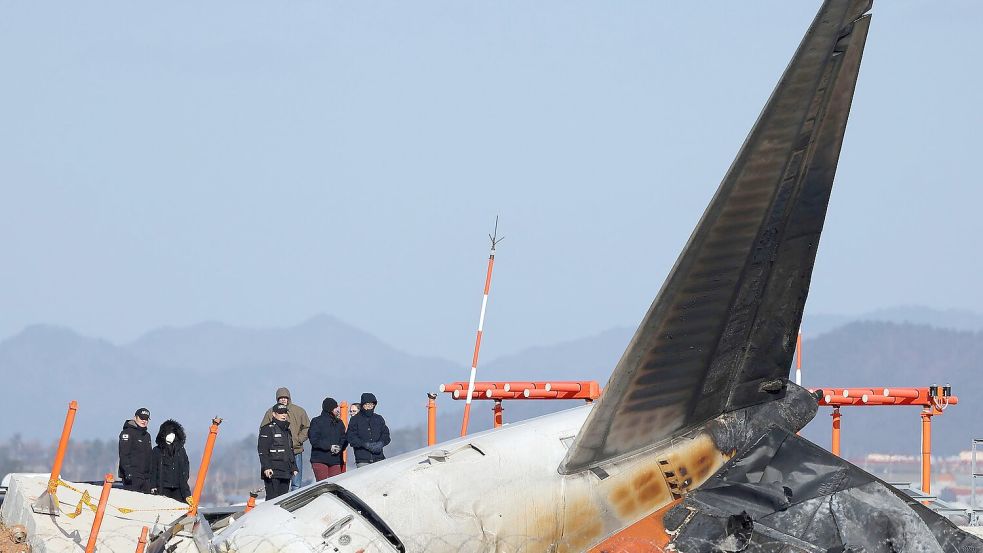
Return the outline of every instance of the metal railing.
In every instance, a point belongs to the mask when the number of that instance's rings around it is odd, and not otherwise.
[[[983,451],[983,438],[976,438],[972,440],[971,449],[971,491],[969,509],[969,521],[970,525],[978,525],[980,521],[980,517],[978,511],[976,503],[977,487],[977,480],[983,477],[983,473],[980,473],[977,464],[977,452]]]

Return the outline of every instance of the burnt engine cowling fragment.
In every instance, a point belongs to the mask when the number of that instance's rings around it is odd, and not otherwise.
[[[673,535],[672,543],[680,553],[729,551],[776,552],[800,551],[821,553],[842,552],[890,553],[909,552],[983,553],[983,541],[961,531],[952,523],[886,483],[779,426],[771,426],[754,441],[740,451],[700,488],[692,492],[664,517],[665,528]],[[751,535],[743,542],[747,530]]]

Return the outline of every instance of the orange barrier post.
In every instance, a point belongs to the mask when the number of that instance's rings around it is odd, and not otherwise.
[[[222,421],[220,417],[214,417],[212,421],[206,443],[201,462],[199,468],[188,514],[191,516],[196,516],[197,512],[203,490],[205,480],[209,466],[219,427]]]
[[[344,425],[347,431],[349,419],[349,405],[347,401],[342,401],[339,406],[341,411],[341,418]],[[347,468],[347,447],[342,453],[342,473],[346,472]]]
[[[835,456],[840,456],[840,422],[841,416],[840,409],[837,405],[833,410],[832,416],[833,420],[832,425],[832,444],[831,451]]]
[[[249,498],[244,509],[244,513],[248,513],[256,506],[256,502],[258,497],[258,491],[250,491],[249,494]]]
[[[113,474],[105,474],[104,483],[101,491],[97,508],[90,532],[87,544],[85,550],[86,553],[94,553],[97,538],[105,512],[114,479]]]
[[[494,415],[494,428],[500,428],[503,423],[503,417],[502,415],[503,411],[502,400],[495,400],[493,409]]]
[[[64,424],[46,491],[38,498],[32,506],[34,513],[58,516],[59,512],[57,498],[57,489],[60,478],[60,474],[78,406],[77,401],[72,400],[69,404]]]
[[[437,393],[428,393],[427,414],[428,427],[427,428],[427,445],[430,446],[435,445],[437,441],[436,436],[436,401]]]
[[[134,553],[144,553],[145,548],[147,543],[148,531],[148,527],[144,526],[141,531],[141,534],[136,548]]]
[[[933,415],[932,409],[926,408],[921,411],[922,429],[922,444],[921,451],[922,461],[921,465],[922,479],[922,489],[925,494],[930,494],[930,490],[931,462],[930,458],[931,454],[931,418]]]

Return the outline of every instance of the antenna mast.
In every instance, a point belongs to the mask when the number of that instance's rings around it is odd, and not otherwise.
[[[491,244],[480,314],[474,350],[461,429],[461,437],[467,435],[472,397],[474,393],[476,374],[483,329],[483,323],[486,311],[494,263],[496,248],[497,244],[504,239],[504,236],[500,238],[497,235],[498,217],[497,215],[493,234],[488,234]]]

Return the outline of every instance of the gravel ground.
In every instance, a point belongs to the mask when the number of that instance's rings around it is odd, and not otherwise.
[[[16,526],[11,530],[0,522],[0,553],[30,553],[30,546],[26,543],[17,543],[15,536],[16,532],[13,530],[19,530],[24,533],[23,527]],[[26,538],[26,531],[24,535]]]

